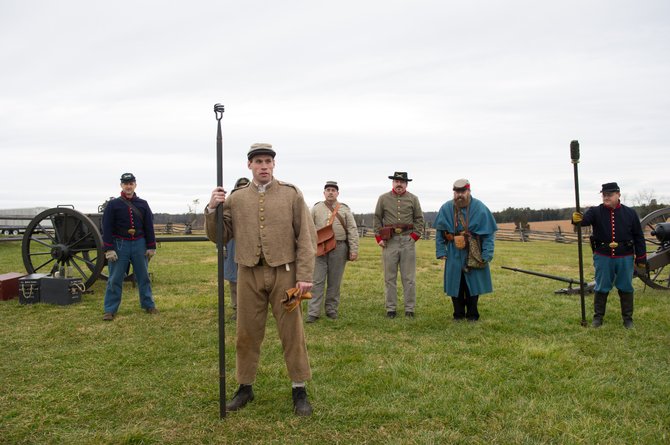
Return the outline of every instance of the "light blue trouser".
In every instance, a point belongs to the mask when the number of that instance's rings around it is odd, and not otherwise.
[[[614,285],[618,290],[627,293],[632,293],[634,290],[632,283],[633,278],[634,258],[632,255],[623,257],[613,258],[601,255],[593,254],[596,281],[595,292],[608,293]]]
[[[104,311],[107,313],[116,313],[120,305],[121,301],[123,286],[123,282],[130,263],[132,264],[134,273],[137,281],[140,299],[141,308],[148,309],[155,307],[148,271],[148,261],[146,255],[146,242],[144,238],[130,241],[121,239],[114,239],[115,249],[118,257],[117,261],[108,263],[109,275],[104,300]]]

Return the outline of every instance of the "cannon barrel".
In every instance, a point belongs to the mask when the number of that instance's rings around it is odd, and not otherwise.
[[[651,235],[656,237],[659,242],[665,243],[670,241],[670,223],[661,223],[656,225],[656,227],[651,231]]]

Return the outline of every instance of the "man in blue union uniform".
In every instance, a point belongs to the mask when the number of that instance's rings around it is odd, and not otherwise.
[[[148,261],[156,252],[156,242],[153,224],[153,215],[147,201],[139,198],[135,193],[136,179],[132,173],[124,173],[121,177],[121,196],[109,201],[103,213],[103,246],[109,269],[109,275],[104,300],[104,312],[103,320],[112,321],[115,317],[121,302],[123,282],[130,263],[133,267],[133,271],[137,280],[141,307],[149,314],[157,314],[152,292],[148,269]]]
[[[619,294],[624,327],[628,329],[633,327],[634,291],[632,283],[634,266],[646,267],[646,245],[639,217],[635,211],[620,202],[620,189],[616,182],[602,184],[602,195],[603,203],[596,207],[592,207],[583,214],[579,212],[573,212],[572,223],[584,226],[592,226],[591,246],[593,250],[593,255],[596,278],[594,297],[594,313],[592,326],[597,328],[602,325],[609,291],[615,286]]]

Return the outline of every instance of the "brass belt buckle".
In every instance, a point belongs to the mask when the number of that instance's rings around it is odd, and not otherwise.
[[[619,244],[618,243],[613,241],[614,242],[609,243],[609,247],[613,249],[617,248]]]
[[[402,233],[402,229],[400,228],[395,228],[394,231],[396,234],[400,234]]]
[[[128,228],[128,232],[131,236],[135,236],[134,235],[136,232],[137,231],[133,228],[129,229]]]

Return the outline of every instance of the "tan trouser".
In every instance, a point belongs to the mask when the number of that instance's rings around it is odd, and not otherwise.
[[[398,269],[400,269],[401,280],[403,288],[404,300],[404,312],[414,312],[416,301],[416,286],[415,282],[416,272],[416,250],[415,241],[408,235],[394,235],[392,238],[386,241],[386,246],[383,250],[383,260],[385,287],[385,307],[387,312],[397,310],[397,279]]]
[[[261,345],[264,338],[269,303],[277,325],[278,333],[281,341],[289,377],[294,382],[301,382],[311,379],[311,374],[302,320],[302,313],[300,308],[288,313],[282,306],[281,302],[286,290],[296,286],[295,264],[290,262],[288,272],[285,266],[274,267],[264,266],[247,267],[242,265],[238,266],[237,289],[238,293],[236,354],[237,360],[237,380],[239,384],[252,384],[255,380],[259,362]]]

